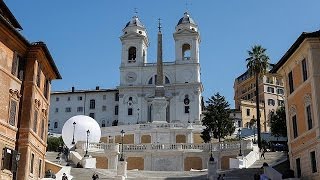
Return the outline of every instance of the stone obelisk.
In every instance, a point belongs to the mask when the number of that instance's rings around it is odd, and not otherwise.
[[[165,97],[165,92],[163,82],[164,77],[163,73],[163,69],[162,50],[162,36],[160,18],[159,20],[159,24],[158,28],[159,28],[158,34],[157,53],[157,76],[156,81],[155,96],[152,102],[153,109],[152,114],[152,119],[153,123],[165,123],[166,121],[166,110],[168,103]]]

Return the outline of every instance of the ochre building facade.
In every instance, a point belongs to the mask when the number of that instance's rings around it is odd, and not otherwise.
[[[23,180],[32,179],[40,179],[44,177],[44,166],[46,147],[48,120],[48,116],[50,97],[50,91],[51,81],[55,79],[62,79],[46,45],[42,42],[29,43],[19,32],[22,28],[4,2],[0,0],[0,144],[1,163],[0,180],[15,179]]]
[[[286,111],[288,139],[290,166],[295,172],[295,176],[304,179],[320,179],[319,169],[320,147],[320,129],[319,129],[320,113],[319,109],[320,101],[320,31],[308,33],[302,33],[299,37],[286,53],[275,66],[272,72],[282,75],[284,79],[286,99],[285,103]]]

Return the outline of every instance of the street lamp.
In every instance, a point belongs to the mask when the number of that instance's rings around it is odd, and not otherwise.
[[[87,139],[86,144],[87,144],[86,148],[86,152],[84,156],[85,157],[89,157],[88,152],[88,141],[90,140],[88,140],[90,133],[89,129],[86,131],[87,135]]]
[[[76,122],[73,122],[73,135],[72,144],[75,144],[74,138],[75,128]]]
[[[123,138],[125,133],[124,130],[121,130],[121,146],[122,144],[121,153],[120,161],[124,161],[123,156]]]
[[[239,127],[238,131],[239,137],[239,145],[240,143],[239,152],[239,156],[242,156],[241,147],[241,130]]]
[[[212,150],[212,143],[213,133],[212,128],[209,133],[210,133],[210,157],[209,161],[214,161]]]

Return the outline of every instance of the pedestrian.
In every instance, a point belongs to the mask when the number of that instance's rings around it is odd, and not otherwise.
[[[222,175],[222,180],[225,180],[225,174]]]
[[[92,180],[96,180],[100,178],[99,177],[98,174],[94,173],[92,177]]]
[[[62,180],[68,180],[68,178],[65,173],[63,173]]]
[[[263,157],[265,160],[265,150],[266,152],[265,148],[263,148],[261,154],[261,159]]]
[[[217,180],[220,180],[221,178],[221,174],[219,174],[219,177],[218,175]]]

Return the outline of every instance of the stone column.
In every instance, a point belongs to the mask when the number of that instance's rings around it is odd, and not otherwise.
[[[118,161],[117,170],[117,174],[116,179],[121,180],[123,180],[127,178],[127,162],[125,161]]]
[[[210,180],[215,180],[217,177],[217,171],[216,173],[217,169],[217,162],[212,158],[210,158],[208,162],[208,173],[207,178]]]

